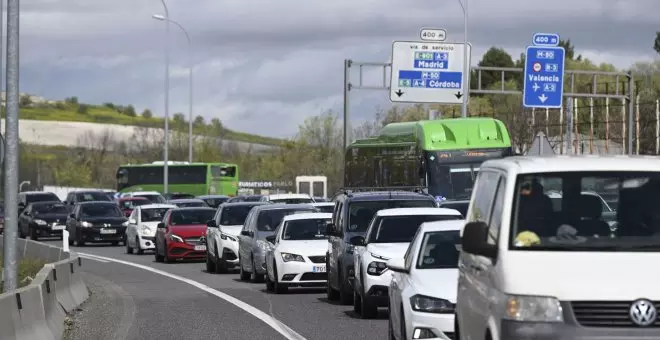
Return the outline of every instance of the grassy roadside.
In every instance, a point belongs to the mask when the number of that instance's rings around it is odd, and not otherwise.
[[[38,259],[24,259],[19,262],[18,267],[18,272],[19,288],[29,285],[38,272],[42,269],[46,262],[42,260]],[[2,257],[0,257],[0,274],[2,273],[2,269],[4,262]],[[0,281],[0,293],[4,292],[3,291],[2,284]]]
[[[56,104],[37,104],[21,107],[20,111],[21,119],[31,120],[50,121],[85,122],[91,123],[124,125],[128,126],[159,127],[163,127],[163,118],[148,116],[145,117],[132,111],[127,113],[126,108],[110,106],[109,105],[101,106],[83,104],[67,103],[58,103]],[[223,127],[221,129],[226,139],[251,143],[270,145],[279,145],[284,141],[281,139],[263,136],[230,130]],[[198,123],[194,129],[196,134],[203,135],[218,135],[217,129],[210,124],[204,124]],[[177,125],[173,119],[172,129],[176,129]],[[187,123],[179,125],[184,126],[187,133]]]

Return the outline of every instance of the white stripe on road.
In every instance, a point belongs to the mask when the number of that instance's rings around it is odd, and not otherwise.
[[[108,263],[111,262],[103,259],[97,258],[97,257],[84,254],[76,253],[82,258],[92,260],[104,263]]]
[[[188,284],[228,302],[241,309],[262,321],[289,340],[306,340],[305,338],[273,317],[254,307],[238,299],[196,281],[147,266],[126,261],[105,257],[84,253],[77,253],[80,257],[98,261],[112,262],[126,265],[141,269],[180,281]]]

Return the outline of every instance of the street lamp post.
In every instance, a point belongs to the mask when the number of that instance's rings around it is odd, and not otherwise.
[[[463,11],[464,17],[464,43],[463,50],[464,60],[463,79],[464,93],[462,105],[462,112],[461,117],[466,118],[468,114],[468,101],[470,89],[469,87],[470,73],[470,66],[468,63],[468,50],[467,46],[468,40],[468,0],[458,0],[461,7]]]
[[[169,172],[168,168],[169,134],[169,67],[170,59],[169,52],[170,54],[169,43],[169,11],[167,6],[165,0],[161,0],[164,10],[165,15],[164,16],[166,29],[164,45],[165,43],[165,79],[164,83],[165,88],[164,101],[165,110],[164,115],[165,115],[164,130],[164,146],[163,157],[164,161],[163,170],[163,178],[164,194],[168,194],[168,178]]]
[[[180,24],[174,20],[167,18],[162,15],[154,14],[152,17],[157,20],[163,21],[167,21],[179,27],[184,34],[187,40],[188,45],[189,79],[189,143],[188,158],[190,163],[194,162],[193,161],[193,69],[192,48],[192,44],[190,36],[185,28]]]

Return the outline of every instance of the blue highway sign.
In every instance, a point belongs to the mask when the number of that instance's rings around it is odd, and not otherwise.
[[[563,91],[565,56],[565,51],[563,47],[554,47],[528,46],[526,52],[526,58],[524,72],[523,106],[530,108],[561,108],[563,100]]]
[[[558,34],[550,33],[535,33],[533,36],[533,44],[536,46],[558,46],[560,41],[559,36]]]

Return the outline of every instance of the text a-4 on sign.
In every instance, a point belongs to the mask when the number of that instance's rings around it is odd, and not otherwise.
[[[390,91],[390,100],[394,102],[427,103],[462,104],[465,92],[463,81],[463,71],[465,63],[464,44],[460,43],[441,43],[398,41],[393,43]],[[467,62],[469,66],[471,54],[471,46],[468,42],[467,49]]]

